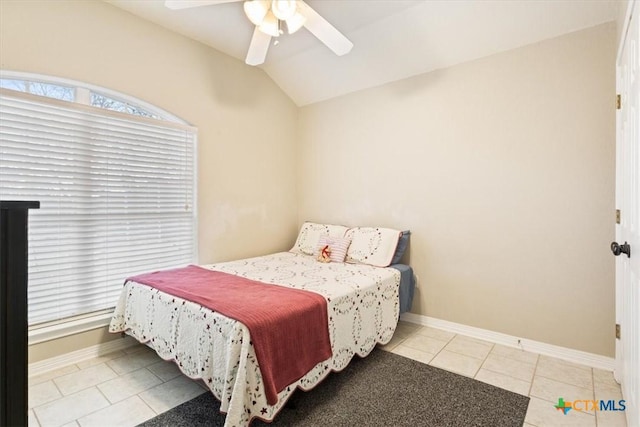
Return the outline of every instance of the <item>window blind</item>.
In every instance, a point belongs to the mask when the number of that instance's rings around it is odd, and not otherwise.
[[[42,208],[30,215],[29,240],[29,275],[28,296],[30,325],[97,311],[114,307],[126,277],[145,272],[185,265],[195,261],[195,182],[194,155],[197,130],[187,126],[108,111],[63,101],[52,100],[2,89],[0,93],[0,199],[5,200],[39,200]]]

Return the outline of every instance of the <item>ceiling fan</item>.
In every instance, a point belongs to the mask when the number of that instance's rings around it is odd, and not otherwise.
[[[285,23],[289,34],[293,34],[303,26],[330,49],[340,57],[351,50],[353,43],[349,40],[333,26],[302,0],[246,0],[244,4],[244,11],[250,21],[256,26],[251,41],[245,62],[250,65],[259,65],[264,63],[272,37],[278,37],[284,33],[283,27]],[[165,6],[171,10],[183,9],[201,6],[243,1],[241,0],[165,0]]]

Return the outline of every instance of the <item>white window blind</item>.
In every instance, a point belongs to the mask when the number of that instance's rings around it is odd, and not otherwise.
[[[125,278],[134,274],[185,265],[195,261],[194,162],[196,130],[188,126],[102,110],[97,108],[0,89],[0,198],[4,200],[39,200],[41,208],[29,213],[29,321],[31,325],[114,307]]]

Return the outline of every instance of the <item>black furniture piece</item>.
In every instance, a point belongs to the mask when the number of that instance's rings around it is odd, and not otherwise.
[[[39,201],[0,201],[0,426],[28,426],[28,400],[27,396],[28,378],[28,352],[27,285],[28,249],[27,243],[28,209],[39,209]]]

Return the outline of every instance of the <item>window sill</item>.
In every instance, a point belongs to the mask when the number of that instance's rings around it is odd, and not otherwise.
[[[29,330],[28,335],[28,345],[32,345],[92,330],[101,328],[109,325],[112,316],[112,312],[103,313],[91,316],[67,321],[41,327],[37,327]]]

